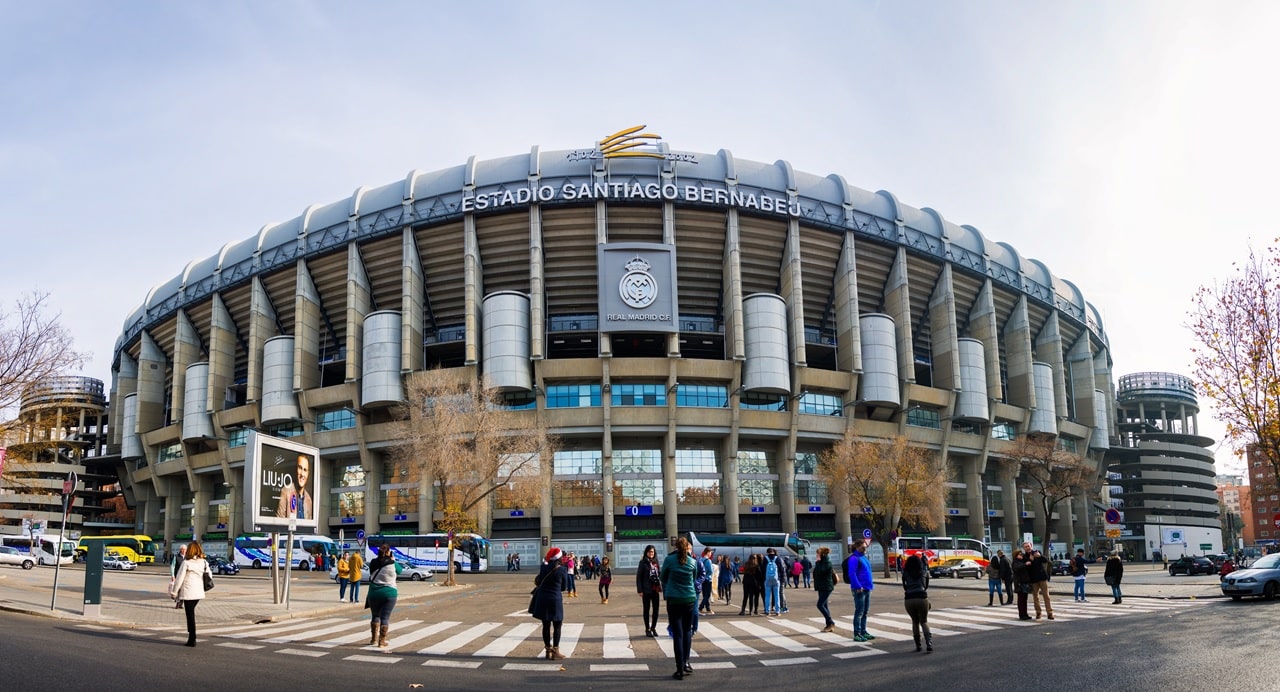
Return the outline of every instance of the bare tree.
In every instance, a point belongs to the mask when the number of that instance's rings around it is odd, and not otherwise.
[[[1045,521],[1044,552],[1048,552],[1052,530],[1050,519],[1055,508],[1065,500],[1079,493],[1088,495],[1099,486],[1098,471],[1081,456],[1059,448],[1055,437],[1027,436],[1018,439],[1002,452],[1006,463],[1015,464],[1038,502],[1038,510]]]
[[[498,391],[471,377],[470,371],[433,370],[411,374],[406,385],[407,401],[402,407],[402,419],[398,426],[401,443],[393,450],[393,458],[402,463],[414,482],[424,478],[434,482],[442,518],[435,522],[435,529],[456,535],[476,530],[480,510],[486,510],[493,495],[501,490],[505,501],[527,506],[539,506],[543,480],[558,443],[536,419],[536,412],[502,409]],[[454,570],[454,542],[449,545],[447,577],[443,584],[456,585]]]
[[[841,440],[820,454],[817,475],[828,487],[832,498],[846,501],[850,511],[861,508],[876,541],[881,545],[887,558],[889,543],[905,520],[919,530],[930,531],[939,526],[944,506],[944,490],[947,477],[945,466],[936,459],[936,452],[910,444],[906,437],[899,436],[889,441],[876,441],[857,438],[850,429]],[[885,559],[885,576],[889,574],[889,563]]]
[[[16,411],[24,393],[34,384],[79,368],[85,360],[85,355],[74,350],[72,337],[60,321],[60,315],[47,315],[47,293],[30,293],[19,297],[12,312],[0,308],[0,446],[25,442],[17,438],[23,421],[17,419]],[[10,450],[1,470],[15,471],[27,461]],[[37,450],[42,446],[36,445],[27,451]]]
[[[1273,245],[1261,256],[1251,250],[1247,262],[1234,265],[1235,274],[1225,282],[1201,287],[1197,292],[1189,326],[1198,343],[1194,349],[1195,377],[1200,390],[1216,404],[1216,418],[1225,423],[1227,436],[1235,445],[1236,455],[1243,455],[1249,446],[1270,465],[1276,480],[1280,480],[1280,249]]]

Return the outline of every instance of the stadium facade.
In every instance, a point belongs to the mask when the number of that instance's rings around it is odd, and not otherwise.
[[[815,476],[816,456],[851,428],[862,436],[887,439],[901,434],[945,458],[955,479],[946,486],[946,533],[1009,542],[1046,525],[1016,479],[990,460],[1021,434],[1051,435],[1101,468],[1116,411],[1109,348],[1098,312],[1074,285],[1008,245],[880,192],[793,170],[790,164],[738,160],[730,153],[672,152],[662,140],[633,128],[576,151],[541,151],[422,172],[305,211],[191,262],[129,314],[115,348],[110,429],[140,530],[171,542],[201,536],[215,549],[242,530],[244,440],[249,429],[300,439],[321,449],[318,488],[324,532],[428,531],[436,506],[430,478],[414,484],[389,456],[405,375],[430,368],[456,369],[500,388],[507,406],[549,428],[563,440],[541,507],[514,507],[499,493],[481,521],[497,549],[535,554],[546,539],[581,552],[604,553],[608,538],[625,564],[639,547],[688,531],[788,531],[837,548],[862,531],[861,508],[834,505]],[[1088,537],[1092,498],[1076,497],[1046,521],[1067,546]]]

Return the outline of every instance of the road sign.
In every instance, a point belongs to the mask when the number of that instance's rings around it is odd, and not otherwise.
[[[78,484],[78,475],[73,471],[69,471],[63,485],[63,495],[70,495],[74,493]]]
[[[1107,524],[1119,524],[1121,519],[1120,513],[1116,508],[1111,508],[1105,511],[1105,519]]]
[[[1121,529],[1106,529],[1106,538],[1121,538]]]
[[[870,528],[864,529],[862,534],[864,539],[870,540],[873,534]]]

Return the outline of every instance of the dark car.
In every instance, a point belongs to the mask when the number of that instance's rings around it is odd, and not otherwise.
[[[953,577],[953,565],[945,562],[929,567],[929,574],[931,578],[946,577]]]
[[[1071,561],[1067,560],[1053,560],[1051,566],[1051,576],[1068,575],[1071,573]]]
[[[222,575],[234,575],[240,573],[240,567],[224,558],[219,556],[210,556],[208,559],[209,566],[213,572]]]
[[[1206,557],[1198,556],[1184,556],[1169,563],[1169,576],[1175,576],[1178,574],[1184,574],[1191,576],[1198,574],[1218,574],[1218,569],[1211,560]]]

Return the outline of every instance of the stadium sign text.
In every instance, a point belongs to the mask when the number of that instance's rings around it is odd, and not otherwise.
[[[728,189],[712,185],[677,185],[673,183],[656,183],[606,182],[580,183],[567,182],[560,186],[547,185],[473,194],[462,197],[461,209],[464,213],[495,210],[510,206],[538,203],[607,200],[627,201],[640,200],[663,201],[681,201],[690,203],[734,206],[741,209],[797,217],[802,214],[798,201],[791,201],[786,196]]]

